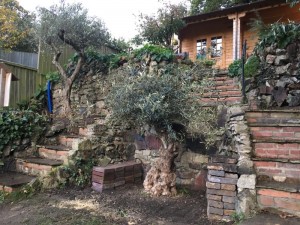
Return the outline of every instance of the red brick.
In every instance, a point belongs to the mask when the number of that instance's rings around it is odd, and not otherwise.
[[[223,203],[219,201],[209,200],[208,201],[208,206],[211,207],[219,208],[223,209]]]
[[[222,200],[222,196],[214,195],[207,194],[207,199],[218,201],[221,201]]]
[[[271,162],[259,161],[255,161],[254,164],[256,167],[276,167],[276,162]]]
[[[212,214],[221,215],[221,217],[224,213],[223,209],[211,207],[208,207],[208,214]]]
[[[265,137],[272,137],[272,132],[265,131],[267,132],[261,131],[253,131],[252,133],[254,138]]]
[[[207,188],[216,189],[220,189],[221,186],[220,183],[218,183],[206,182],[206,186]]]
[[[235,203],[236,201],[236,197],[223,196],[222,199],[223,202],[228,203]]]
[[[212,189],[208,189],[207,192],[207,194],[217,195],[226,196],[236,196],[236,192],[234,191],[220,190]]]
[[[290,193],[288,192],[280,191],[269,189],[261,189],[256,192],[260,195],[268,196],[271,197],[284,198],[288,198],[290,197]]]
[[[236,189],[236,185],[228,184],[221,184],[221,189],[224,190],[235,191]]]
[[[271,148],[272,149],[276,147],[276,144],[272,143],[256,143],[254,144],[255,148],[263,148],[263,149],[267,148]]]
[[[275,204],[275,206],[280,208],[285,209],[291,210],[297,212],[299,212],[300,210],[300,202],[299,200],[295,201],[290,199],[278,198],[274,198]]]
[[[274,198],[270,196],[258,195],[258,202],[261,206],[268,207],[273,206],[274,204]]]
[[[284,127],[282,128],[284,132],[300,132],[300,127]]]
[[[224,209],[234,210],[235,208],[235,204],[233,203],[224,203]]]
[[[234,214],[235,212],[235,210],[224,210],[224,215],[226,215],[230,216]]]

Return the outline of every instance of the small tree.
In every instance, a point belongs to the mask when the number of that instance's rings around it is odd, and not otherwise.
[[[159,45],[170,48],[172,43],[172,38],[174,34],[178,34],[179,30],[184,27],[184,23],[182,19],[186,14],[186,7],[182,4],[177,5],[169,3],[166,3],[163,8],[158,9],[156,16],[140,14],[139,17],[138,27],[139,29],[139,36],[141,36],[143,40],[148,42],[152,44]],[[139,38],[134,38],[137,39]]]
[[[72,85],[84,63],[84,59],[85,51],[90,47],[98,48],[106,43],[110,39],[109,34],[102,21],[93,17],[89,17],[86,9],[84,9],[80,3],[76,4],[67,4],[62,0],[61,0],[60,4],[51,6],[50,9],[42,8],[39,9],[40,22],[39,25],[39,34],[41,42],[51,49],[53,56],[52,62],[59,72],[64,89],[63,88],[64,115],[71,115],[70,97]],[[71,47],[77,53],[77,63],[75,68],[68,72],[59,62],[60,57],[63,49],[66,45]]]
[[[153,195],[172,195],[176,194],[176,189],[175,185],[176,179],[176,175],[174,171],[173,161],[176,156],[176,151],[178,146],[178,142],[183,138],[186,132],[194,134],[203,134],[209,139],[211,144],[217,136],[218,131],[214,125],[216,121],[214,110],[202,108],[198,99],[194,99],[189,79],[184,79],[177,68],[172,71],[168,66],[167,73],[159,75],[142,73],[136,76],[117,77],[111,90],[107,97],[107,103],[110,108],[112,113],[110,118],[113,123],[128,127],[140,129],[142,133],[149,132],[156,135],[160,138],[162,145],[160,152],[160,157],[152,167],[148,173],[144,182],[144,187],[147,192]]]

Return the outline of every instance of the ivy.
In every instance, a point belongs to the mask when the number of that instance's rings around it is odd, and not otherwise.
[[[3,158],[3,150],[9,146],[11,152],[15,151],[19,141],[28,138],[32,138],[44,131],[45,127],[46,121],[45,117],[31,110],[16,110],[18,111],[10,110],[5,110],[0,112],[0,165],[4,165]]]

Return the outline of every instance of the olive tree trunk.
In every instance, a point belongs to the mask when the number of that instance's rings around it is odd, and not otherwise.
[[[176,147],[175,143],[171,143],[167,144],[162,137],[163,146],[159,149],[160,156],[154,163],[151,168],[148,172],[145,179],[144,184],[145,191],[150,194],[156,196],[164,195],[165,196],[173,196],[177,194],[176,187],[176,174],[173,168],[173,164],[175,156]]]

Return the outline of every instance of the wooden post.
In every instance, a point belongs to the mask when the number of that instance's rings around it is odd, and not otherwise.
[[[11,87],[12,73],[7,73],[6,76],[5,86],[4,97],[4,105],[5,107],[9,106],[10,92]]]

